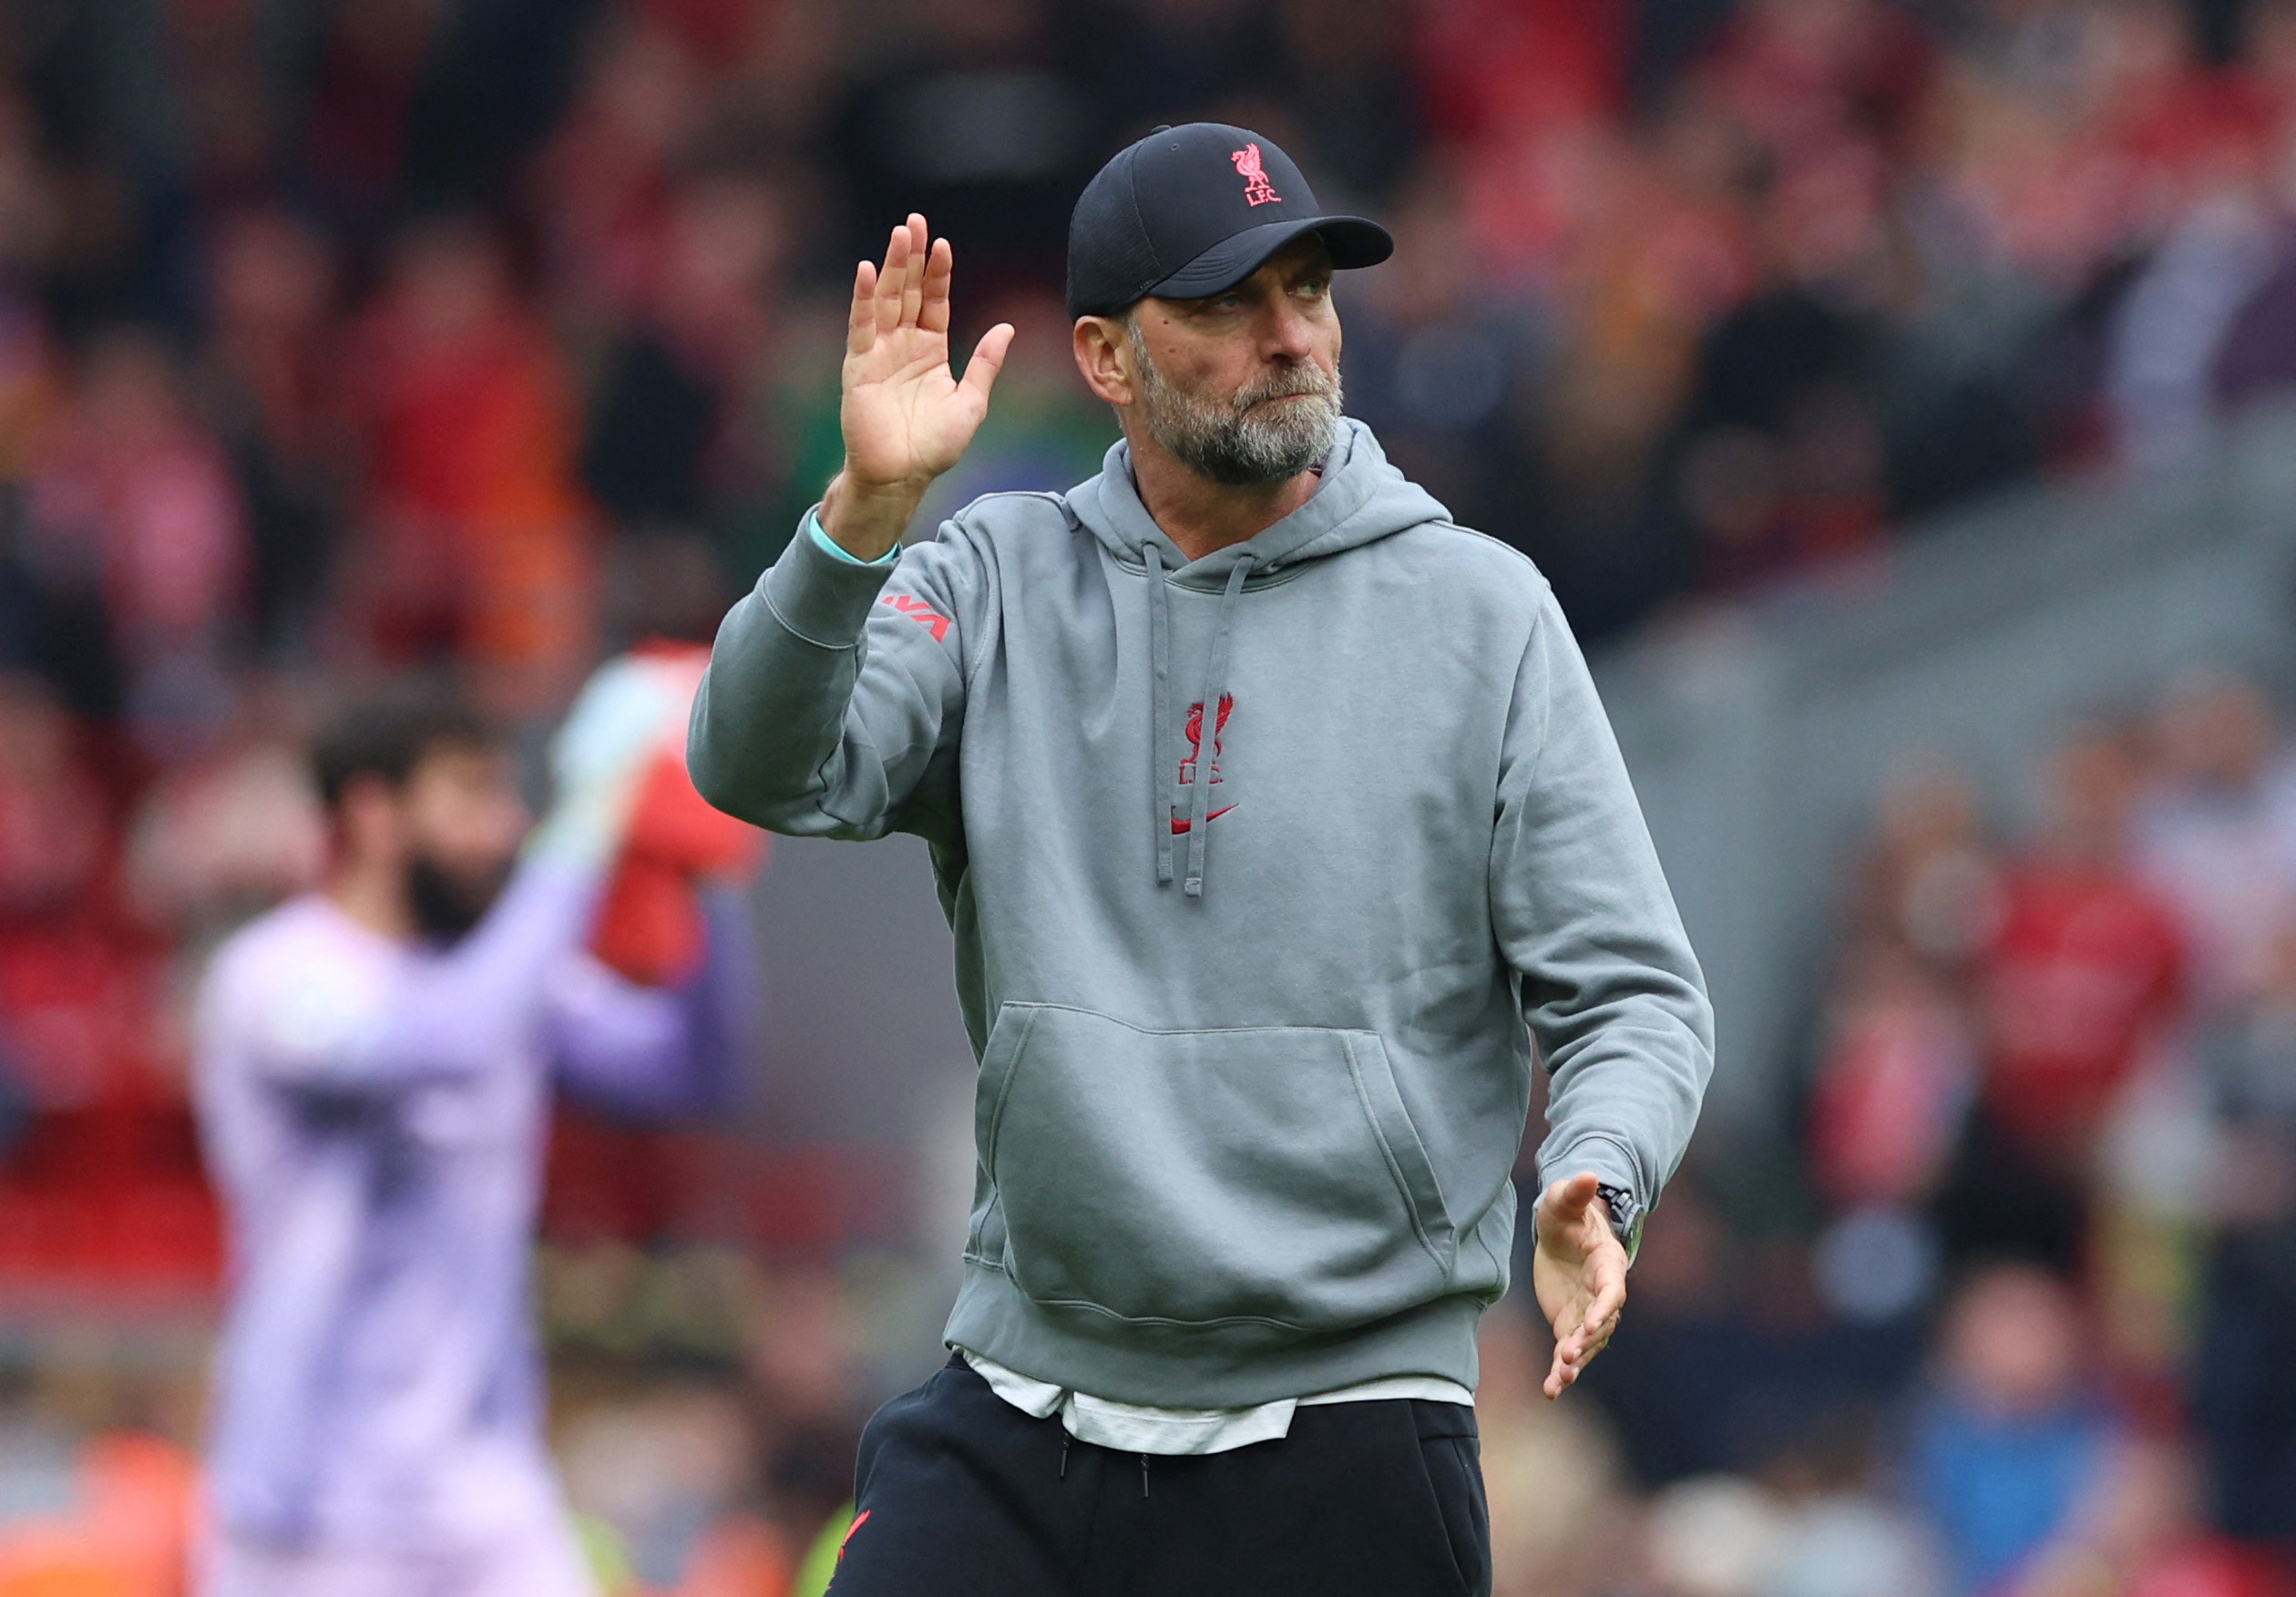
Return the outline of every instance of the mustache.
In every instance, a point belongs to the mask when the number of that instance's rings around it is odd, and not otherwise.
[[[1239,415],[1267,400],[1301,395],[1335,399],[1339,392],[1336,380],[1313,362],[1303,362],[1297,365],[1276,371],[1236,390],[1230,399],[1231,407]]]

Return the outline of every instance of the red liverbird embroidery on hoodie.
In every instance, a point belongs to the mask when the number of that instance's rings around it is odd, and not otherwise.
[[[1190,751],[1179,766],[1178,782],[1184,789],[1194,781],[1196,763],[1202,757],[1204,708],[1201,703],[1189,706],[1184,730]],[[1222,695],[1215,720],[1208,779],[1209,785],[1217,786],[1225,782],[1220,769],[1221,739],[1234,707],[1234,695]],[[1190,818],[1176,808],[1172,811],[1171,827],[1175,835],[1185,835],[1193,829]],[[1235,808],[1233,803],[1208,809],[1205,819],[1207,824]]]

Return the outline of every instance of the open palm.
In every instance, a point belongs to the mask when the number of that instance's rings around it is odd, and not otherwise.
[[[846,474],[865,489],[904,489],[916,494],[956,463],[986,416],[990,390],[1014,334],[1011,326],[1000,323],[983,336],[960,382],[950,370],[948,345],[953,251],[947,238],[929,241],[925,218],[913,212],[904,226],[893,230],[882,267],[864,261],[856,271],[843,374],[841,416]]]
[[[1534,1213],[1536,1244],[1532,1264],[1533,1292],[1553,1331],[1557,1346],[1543,1390],[1552,1399],[1575,1382],[1586,1365],[1607,1345],[1625,1302],[1628,1257],[1611,1228],[1607,1210],[1598,1193],[1598,1177],[1584,1172],[1546,1188]]]

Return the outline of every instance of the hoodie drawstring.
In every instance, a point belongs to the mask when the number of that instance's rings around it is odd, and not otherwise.
[[[1170,646],[1168,610],[1164,569],[1159,548],[1151,541],[1144,548],[1148,587],[1149,632],[1148,654],[1151,678],[1152,723],[1148,746],[1153,831],[1155,841],[1157,883],[1161,886],[1171,883],[1174,875],[1171,793],[1165,775],[1166,731],[1170,709],[1167,662]]]
[[[1197,748],[1190,776],[1190,814],[1188,867],[1183,891],[1191,898],[1202,896],[1206,858],[1211,774],[1220,742],[1220,707],[1226,696],[1225,681],[1234,604],[1253,564],[1248,555],[1240,555],[1232,567],[1216,616],[1200,700]]]

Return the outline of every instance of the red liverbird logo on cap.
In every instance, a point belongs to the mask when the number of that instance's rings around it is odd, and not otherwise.
[[[1280,201],[1280,197],[1275,190],[1263,168],[1261,148],[1255,142],[1249,142],[1244,148],[1232,153],[1231,159],[1245,180],[1245,197],[1249,204],[1256,207],[1264,203]]]

